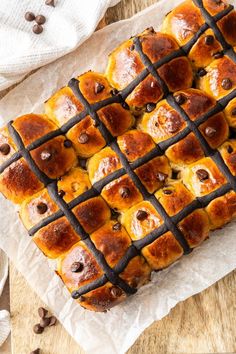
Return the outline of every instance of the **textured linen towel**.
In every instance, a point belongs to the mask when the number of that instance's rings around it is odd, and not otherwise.
[[[8,311],[4,310],[0,311],[0,348],[1,346],[8,336],[10,331],[10,315]],[[7,257],[0,248],[0,297],[7,278],[8,272],[8,262]]]
[[[113,6],[121,0],[55,0],[55,7],[45,5],[45,0],[0,0],[0,91],[21,80],[30,71],[53,61],[62,56],[72,51],[88,38],[92,34],[108,7]],[[32,28],[35,22],[27,22],[25,19],[25,14],[28,10],[36,15],[44,15],[47,22],[43,25],[44,31],[40,34],[33,33]]]

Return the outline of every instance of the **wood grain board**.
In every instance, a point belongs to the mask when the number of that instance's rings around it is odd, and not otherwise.
[[[166,318],[153,324],[144,332],[128,352],[128,354],[140,354],[203,353],[236,353],[236,270],[229,275],[205,291],[177,305]],[[28,354],[39,346],[42,350],[42,354],[80,354],[84,353],[77,343],[70,337],[60,324],[47,330],[41,335],[37,335],[32,332],[32,326],[38,321],[37,308],[43,305],[41,301],[29,287],[24,279],[18,272],[12,264],[10,270],[10,304],[12,319],[12,333],[11,337],[12,347],[12,354]],[[131,16],[137,12],[156,2],[155,0],[123,0],[116,7],[109,9],[100,24],[100,28],[108,24]],[[0,353],[11,354],[6,345],[4,349],[0,349]],[[7,291],[4,298],[8,297]]]

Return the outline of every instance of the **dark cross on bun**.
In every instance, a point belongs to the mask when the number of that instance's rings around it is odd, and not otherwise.
[[[149,281],[151,272],[160,270],[170,265],[199,245],[208,237],[210,231],[223,226],[236,215],[236,50],[236,11],[223,0],[186,0],[166,16],[161,32],[155,32],[152,27],[123,43],[110,54],[105,75],[90,71],[73,79],[46,102],[44,115],[29,114],[18,118],[0,130],[0,190],[6,198],[20,205],[20,217],[33,240],[46,256],[58,260],[57,272],[75,299],[85,308],[95,311],[105,311],[124,300]]]

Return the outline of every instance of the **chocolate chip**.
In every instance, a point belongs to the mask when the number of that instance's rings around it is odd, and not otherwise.
[[[50,323],[50,318],[44,317],[46,318],[42,318],[40,321],[40,326],[44,328],[48,327]]]
[[[95,85],[95,94],[99,94],[100,93],[104,90],[105,86],[103,84],[96,82]]]
[[[113,219],[113,220],[118,218],[120,214],[116,211],[112,209],[111,212],[111,219]]]
[[[44,328],[39,325],[41,324],[36,324],[35,326],[34,324],[33,330],[35,334],[39,334],[43,333],[44,329]]]
[[[229,78],[224,78],[222,81],[221,85],[224,90],[229,90],[231,89],[233,85],[231,79]]]
[[[32,27],[34,28],[32,29],[35,34],[41,34],[43,31],[43,27],[40,25],[36,24]]]
[[[124,101],[121,103],[121,105],[124,109],[129,110],[130,108],[128,104]]]
[[[55,7],[55,3],[54,0],[46,0],[45,3],[48,7],[49,6]]]
[[[236,116],[236,106],[235,108],[233,108],[232,112],[231,110],[231,115],[234,116]]]
[[[230,144],[227,148],[227,151],[230,155],[233,151],[233,149],[231,145]]]
[[[180,105],[184,104],[186,101],[186,97],[182,94],[178,94],[174,97],[177,104]]]
[[[112,96],[115,96],[120,92],[116,89],[112,89],[110,92]]]
[[[165,195],[171,195],[172,194],[172,190],[166,189],[164,189],[163,192]]]
[[[168,175],[161,172],[157,172],[156,176],[157,178],[160,182],[164,182],[165,180],[168,176]]]
[[[85,144],[89,141],[89,137],[87,133],[84,132],[83,134],[82,132],[78,139],[79,143],[84,144]]]
[[[66,191],[60,190],[58,193],[58,194],[62,199],[64,197],[66,193],[64,192]]]
[[[2,154],[3,155],[8,155],[10,151],[10,145],[6,143],[2,144],[0,147],[0,151]]]
[[[209,175],[207,171],[203,169],[200,169],[196,171],[196,174],[200,181],[200,182],[204,182],[203,181],[208,179],[209,177]]]
[[[133,51],[135,49],[135,45],[133,43],[130,47],[130,51]]]
[[[207,35],[205,38],[205,44],[208,45],[212,45],[214,42],[214,36],[212,35]]]
[[[147,103],[145,111],[148,113],[152,112],[156,107],[156,104],[151,102],[152,103]]]
[[[45,318],[48,312],[45,308],[41,307],[38,309],[38,313],[40,317],[41,318]]]
[[[121,225],[118,221],[117,223],[113,225],[112,229],[115,231],[117,231],[121,230]]]
[[[201,77],[205,76],[207,73],[207,72],[204,68],[200,68],[197,73],[198,76]]]
[[[72,143],[70,139],[69,141],[68,139],[64,141],[64,147],[67,148],[71,148],[72,147]]]
[[[25,19],[26,21],[31,22],[35,20],[35,16],[34,13],[30,12],[26,12],[25,15]]]
[[[148,213],[146,211],[142,210],[138,210],[137,215],[136,213],[136,218],[140,221],[141,221],[145,220],[148,216]]]
[[[40,203],[37,205],[37,209],[38,213],[42,215],[43,214],[47,212],[48,208],[46,204],[44,203]]]
[[[79,295],[78,291],[72,291],[71,295],[73,299],[79,299],[80,297],[80,293]]]
[[[74,262],[71,266],[71,272],[76,273],[77,273],[82,271],[84,267],[82,263],[78,262]]]
[[[49,161],[51,159],[52,155],[50,152],[46,151],[42,151],[40,156],[41,158],[41,160],[45,161]]]
[[[205,134],[206,136],[211,138],[212,137],[216,134],[216,129],[215,129],[212,127],[206,127],[205,130]]]
[[[39,25],[43,25],[46,21],[46,20],[45,16],[41,15],[37,15],[35,18],[35,22]]]
[[[110,292],[112,296],[112,297],[116,298],[121,296],[123,293],[121,289],[115,286],[114,286],[110,288]]]
[[[29,354],[40,354],[40,349],[38,348],[36,349]]]
[[[214,53],[213,55],[214,59],[219,59],[223,57],[224,55],[224,54],[221,50],[221,52]]]
[[[87,160],[85,159],[81,159],[79,160],[80,166],[84,169],[86,169]]]
[[[119,190],[119,192],[122,198],[125,199],[129,197],[130,196],[130,192],[129,188],[125,187],[121,187]]]
[[[57,318],[55,316],[51,316],[50,318],[49,316],[50,322],[48,326],[50,327],[56,325],[57,321]]]

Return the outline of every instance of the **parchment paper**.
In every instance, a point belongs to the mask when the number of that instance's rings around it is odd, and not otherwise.
[[[211,234],[210,239],[192,253],[168,269],[153,275],[152,282],[144,287],[134,296],[125,303],[113,309],[106,314],[89,312],[84,310],[72,299],[60,280],[55,274],[50,263],[36,247],[17,218],[16,214],[17,208],[1,197],[0,202],[0,245],[20,270],[33,288],[57,316],[66,329],[87,352],[93,354],[122,354],[131,346],[144,329],[154,321],[162,318],[179,302],[205,289],[236,268],[236,240],[235,223],[231,223],[223,229]],[[43,102],[55,91],[67,83],[70,78],[91,68],[100,71],[104,70],[108,53],[122,41],[150,26],[157,29],[165,14],[182,0],[168,1],[164,0],[147,9],[131,19],[114,24],[96,33],[75,52],[43,68],[22,83],[0,102],[0,118],[3,123],[19,115],[33,111],[41,112]],[[236,5],[236,0],[232,2]]]

